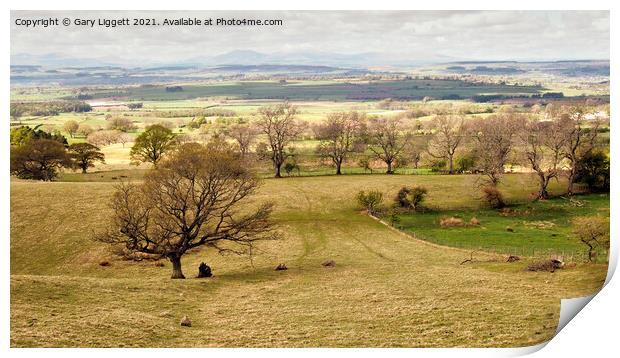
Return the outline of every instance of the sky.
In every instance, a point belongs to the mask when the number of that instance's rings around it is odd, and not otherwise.
[[[285,56],[300,53],[329,57],[333,54],[377,54],[386,60],[444,62],[460,60],[539,60],[609,59],[610,47],[609,11],[234,11],[117,11],[11,11],[11,57],[13,65],[40,64],[35,62],[55,61],[71,63],[70,58],[110,64],[136,66],[196,62],[233,51],[254,51]],[[283,26],[123,26],[114,28],[79,26],[73,24],[74,19],[111,19],[124,18],[154,18],[160,23],[165,19],[190,18],[282,19]],[[57,18],[61,21],[58,26],[28,28],[16,25],[16,20],[50,18]],[[62,25],[62,18],[69,18],[73,23],[67,27]]]

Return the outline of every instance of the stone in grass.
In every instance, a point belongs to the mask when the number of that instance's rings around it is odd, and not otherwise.
[[[515,262],[520,260],[520,257],[515,255],[511,255],[507,258],[506,262]]]
[[[181,321],[180,324],[181,326],[190,327],[192,326],[192,323],[190,319],[186,316],[184,316]]]
[[[275,269],[277,271],[286,270],[288,269],[286,265],[284,263],[280,263]]]
[[[327,261],[323,261],[321,265],[324,267],[335,267],[336,265],[335,261],[333,260],[325,260]]]

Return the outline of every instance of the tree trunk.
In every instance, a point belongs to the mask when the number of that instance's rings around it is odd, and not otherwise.
[[[543,180],[541,180],[540,185],[538,196],[538,199],[543,200],[545,200],[549,198],[549,195],[547,190],[547,186],[548,182]]]
[[[549,178],[546,178],[544,172],[540,171],[538,172],[537,172],[539,179],[539,191],[536,200],[545,200],[549,198],[549,193],[548,195],[547,187],[549,182]]]
[[[392,164],[391,160],[390,162],[386,162],[387,166],[387,169],[386,174],[393,174]]]
[[[568,178],[567,193],[565,193],[569,196],[571,196],[573,195],[574,183],[574,179],[576,174],[574,168],[572,168],[569,174]]]
[[[449,157],[449,167],[448,172],[449,174],[453,174],[454,173],[453,164],[453,157],[451,154]]]
[[[181,265],[181,258],[179,257],[174,257],[174,256],[169,258],[173,266],[173,269],[171,278],[174,279],[185,279],[185,277],[182,272]]]
[[[340,175],[342,174],[341,169],[341,164],[342,166],[341,162],[336,162],[336,175]]]
[[[281,165],[283,164],[275,164],[275,176],[273,177],[277,178],[281,178]]]

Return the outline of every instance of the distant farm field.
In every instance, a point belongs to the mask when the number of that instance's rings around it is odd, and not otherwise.
[[[349,82],[335,81],[321,83],[307,82],[298,83],[294,81],[282,83],[275,81],[251,81],[216,83],[202,85],[196,84],[181,85],[182,90],[172,91],[166,90],[167,86],[159,86],[155,85],[126,88],[118,92],[101,91],[92,93],[93,98],[108,98],[112,97],[136,100],[174,100],[191,99],[205,97],[221,97],[229,99],[264,99],[322,101],[377,100],[388,98],[399,99],[421,99],[428,96],[439,99],[471,98],[476,95],[487,94],[530,94],[539,93],[543,88],[536,86],[526,86],[482,84],[458,80],[411,80],[391,81],[387,80],[377,81],[353,81]]]
[[[106,204],[115,186],[113,181],[43,183],[17,180],[11,181],[11,346],[158,347],[168,346],[219,347],[352,347],[507,347],[531,345],[548,340],[555,334],[561,298],[583,296],[599,290],[606,276],[607,264],[579,264],[553,273],[524,271],[530,259],[505,264],[503,256],[481,253],[476,263],[460,265],[470,251],[432,245],[398,232],[359,212],[353,197],[358,190],[378,188],[389,198],[403,185],[423,185],[429,188],[428,205],[438,212],[460,209],[480,210],[481,203],[471,191],[476,179],[473,175],[448,176],[402,175],[351,175],[273,179],[265,180],[257,199],[276,201],[275,219],[284,233],[282,240],[261,244],[254,258],[220,255],[206,247],[188,254],[182,261],[187,280],[170,280],[170,263],[158,268],[152,261],[132,262],[115,259],[105,247],[89,239],[92,231],[104,228],[110,211]],[[527,191],[536,187],[529,175],[507,175],[504,189],[509,202],[527,203]],[[215,276],[210,279],[193,279],[201,260],[213,266]],[[186,315],[194,321],[191,328],[179,326],[179,320]],[[321,262],[330,258],[337,262],[334,268],[322,268]],[[286,263],[288,271],[273,271],[279,263]],[[551,192],[559,192],[560,184],[554,185]],[[605,207],[605,201],[598,201],[597,207]]]

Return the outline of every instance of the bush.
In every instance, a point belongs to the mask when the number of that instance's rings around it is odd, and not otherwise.
[[[575,178],[575,182],[586,184],[590,191],[609,191],[610,187],[610,162],[606,154],[600,151],[596,151],[587,154],[577,162],[577,170]]]
[[[445,160],[438,160],[432,163],[430,168],[432,172],[444,172],[446,169],[447,165],[447,161]]]
[[[465,173],[472,171],[475,167],[476,161],[475,157],[471,155],[466,155],[459,157],[456,161],[456,168],[457,172],[462,174]]]
[[[394,200],[397,206],[410,209],[418,210],[427,193],[428,192],[426,188],[419,186],[412,187],[403,187],[398,191],[397,195]]]
[[[358,166],[366,171],[370,171],[372,173],[373,171],[373,167],[372,169],[371,163],[368,157],[363,157],[358,160]]]
[[[294,162],[289,162],[291,161],[284,163],[284,169],[288,176],[289,176],[294,172],[292,171],[297,171],[297,172],[299,176],[300,169],[299,165]]]
[[[358,192],[356,199],[360,207],[364,209],[371,214],[375,213],[377,208],[383,200],[383,193],[379,191],[375,190],[371,190],[367,192],[363,191]]]
[[[491,208],[498,209],[505,207],[505,202],[501,193],[496,187],[492,186],[485,186],[482,190],[484,196],[484,200],[488,203]]]

